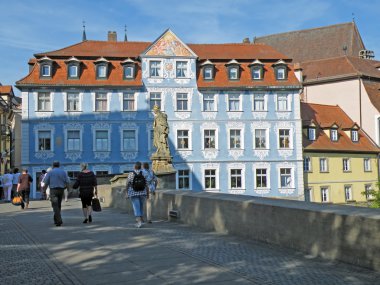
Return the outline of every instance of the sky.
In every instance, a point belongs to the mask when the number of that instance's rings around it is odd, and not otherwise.
[[[380,59],[380,22],[378,18],[380,7],[380,0],[320,0],[316,1],[302,0],[135,0],[0,0],[0,84],[11,85],[28,74],[28,61],[35,54],[59,49],[82,41],[83,21],[85,21],[87,40],[106,40],[108,31],[117,31],[119,41],[124,39],[125,24],[127,28],[128,41],[153,41],[169,27],[184,43],[223,43],[240,42],[246,37],[250,38],[297,30],[313,28],[355,21],[367,49],[375,51],[376,59]],[[18,89],[14,88],[15,94],[19,95]]]

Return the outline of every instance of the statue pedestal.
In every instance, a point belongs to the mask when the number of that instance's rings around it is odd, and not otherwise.
[[[176,172],[176,171],[173,166],[171,160],[172,162],[172,157],[168,156],[162,156],[155,154],[153,154],[151,158],[152,162],[152,167],[153,171],[157,174],[161,174],[170,173]]]

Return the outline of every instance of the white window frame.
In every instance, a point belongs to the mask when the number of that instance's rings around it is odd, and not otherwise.
[[[203,187],[205,190],[206,191],[214,191],[219,189],[219,169],[215,168],[206,168],[204,169],[203,170],[203,179],[202,181]],[[212,187],[206,188],[206,179],[207,177],[211,177],[210,178],[215,177],[215,187],[211,188]],[[216,173],[211,176],[211,174],[206,174],[206,171],[216,171],[214,172]]]
[[[277,141],[278,145],[278,149],[283,150],[287,149],[291,149],[293,148],[292,139],[293,141],[292,133],[292,129],[288,128],[280,128],[282,129],[278,129],[278,139]],[[288,137],[289,141],[288,143],[288,147],[281,147],[281,137],[285,137],[284,138]],[[280,135],[280,131],[287,131],[289,132],[288,136],[282,136]]]
[[[213,80],[214,78],[214,67],[210,66],[205,66],[203,72],[204,80]]]
[[[163,111],[163,103],[162,92],[150,92],[149,95],[149,104],[150,110],[153,110],[154,105],[157,105],[155,104],[151,104],[154,102],[159,102],[159,105],[156,106],[159,106],[161,111]],[[154,96],[156,97],[152,99],[152,96]],[[157,95],[159,95],[159,100],[158,98]]]
[[[138,132],[137,128],[122,128],[120,129],[121,139],[121,151],[124,152],[138,151]],[[134,148],[128,149],[125,148],[124,143],[124,132],[127,132],[125,131],[130,131],[134,132],[134,144],[135,142]]]
[[[294,168],[292,167],[284,167],[280,166],[282,167],[278,167],[278,184],[279,188],[284,189],[289,189],[294,188]],[[282,186],[282,177],[285,176],[290,175],[290,184],[287,186]],[[288,170],[291,172],[288,174],[289,173],[283,174],[281,173],[282,170]]]
[[[282,80],[286,79],[286,67],[284,66],[279,66],[281,67],[277,67],[276,74],[276,79],[278,80]]]
[[[96,78],[99,79],[105,79],[107,78],[108,66],[108,65],[103,63],[101,64],[97,64],[96,67]],[[102,71],[104,72],[101,72]]]
[[[338,131],[338,130],[334,128],[333,128],[331,129],[330,130],[330,137],[331,141],[335,142],[338,141],[338,136],[339,138]]]
[[[329,187],[323,186],[320,188],[321,198],[321,202],[324,203],[328,203],[329,201]]]
[[[287,112],[291,111],[291,97],[289,94],[285,93],[278,93],[276,97],[276,111],[279,112]],[[279,103],[283,103],[286,104],[285,108],[281,106],[283,105]]]
[[[353,196],[352,185],[344,185],[344,191],[345,199],[346,203],[347,201],[351,201],[353,200]]]
[[[308,173],[312,172],[312,157],[308,156],[306,156],[304,157],[303,166],[304,172]]]
[[[228,133],[228,148],[231,150],[239,150],[244,149],[244,129],[238,128],[229,128],[227,129]],[[231,132],[234,131],[240,131],[240,137],[239,135],[240,143],[240,147],[232,147],[231,142]]]
[[[42,92],[37,92],[36,101],[36,108],[37,112],[51,112],[52,110],[53,102],[52,97],[53,99],[52,92],[44,91]],[[46,108],[46,100],[44,100],[45,103],[43,108],[41,108],[39,107],[43,105],[41,104],[40,106],[40,102],[42,103],[40,96],[41,96],[44,95],[46,99],[47,97],[49,100],[50,105],[49,108]]]
[[[149,77],[154,78],[162,78],[162,64],[163,64],[161,60],[150,60],[149,63]]]
[[[176,62],[176,78],[188,78],[189,70],[189,65],[188,61],[179,60],[177,61]],[[182,64],[184,64],[184,66],[178,66]],[[182,73],[179,76],[178,72]]]
[[[343,158],[342,160],[343,168],[343,172],[350,172],[351,170],[351,166],[350,159],[348,158]]]
[[[204,93],[202,97],[202,111],[205,112],[216,112],[217,110],[217,95],[214,93]],[[206,106],[205,102],[207,101],[213,101],[213,110],[206,110],[205,106]],[[213,100],[209,99],[210,96],[211,98],[212,96]]]
[[[52,72],[51,71],[52,67],[51,69],[51,64],[42,64],[41,67],[41,77],[51,77]],[[46,70],[43,68],[47,67],[47,69]],[[47,71],[47,73],[44,72]]]
[[[372,170],[372,163],[371,158],[364,158],[363,160],[364,168],[364,172],[371,172]]]
[[[99,128],[95,128],[93,134],[93,151],[96,152],[103,152],[107,151],[107,152],[111,151],[111,131],[109,129]],[[99,131],[103,131],[107,132],[108,136],[107,141],[107,149],[97,149],[97,146],[96,141],[97,143],[96,133]]]
[[[79,71],[79,66],[76,64],[68,64],[68,76],[69,80],[71,78],[78,78],[78,73],[79,75],[78,69]],[[76,69],[75,70],[75,74],[71,74],[71,71],[73,71],[72,68]]]
[[[251,76],[252,80],[261,80],[262,78],[262,73],[263,73],[262,71],[263,67],[261,66],[256,66],[258,65],[251,67]],[[256,77],[254,76],[259,75]]]
[[[189,129],[180,128],[176,130],[176,149],[179,150],[190,150],[192,149],[191,140],[191,130]],[[182,136],[180,137],[187,138],[187,142],[188,147],[186,148],[181,147],[179,143],[180,135],[179,137],[179,132],[184,132],[182,131],[187,131],[187,137],[186,136]]]
[[[228,68],[228,79],[231,80],[238,80],[239,78],[239,66],[231,66],[229,67]]]
[[[124,65],[123,68],[123,79],[133,79],[134,77],[135,70],[135,66],[130,64],[128,65]],[[130,74],[127,73],[127,70],[130,70]]]
[[[230,168],[229,171],[228,189],[233,190],[240,190],[245,189],[244,182],[244,170],[241,168],[237,168],[237,167],[235,168]],[[232,182],[234,177],[237,178],[241,177],[240,178],[241,182],[241,186],[239,187],[233,187]],[[236,171],[234,170],[240,171],[240,174],[233,174],[232,171]]]
[[[190,168],[178,168],[176,174],[176,189],[179,190],[188,190],[192,189],[192,172]],[[180,188],[180,180],[183,179],[188,179],[189,185],[189,187],[185,188]],[[188,175],[184,175],[179,173],[182,171],[188,171]]]
[[[369,190],[370,192],[373,188],[372,189],[372,184],[365,184],[365,189],[364,194],[365,192],[366,200],[368,200],[373,199],[373,195],[371,194],[369,194]]]
[[[74,152],[81,151],[82,147],[81,130],[77,129],[67,129],[65,132],[65,142],[66,146],[65,150],[68,152]],[[69,149],[69,142],[70,138],[69,137],[69,132],[77,132],[79,133],[79,137],[77,138],[79,143],[78,145],[78,149]]]
[[[261,150],[268,150],[269,148],[269,129],[267,128],[258,128],[253,130],[253,145],[254,149]],[[260,130],[260,131],[263,130],[265,131],[265,148],[259,147],[257,146],[256,141],[256,132]]]
[[[81,112],[82,108],[82,94],[78,92],[72,91],[74,92],[68,91],[70,92],[66,92],[64,97],[65,101],[65,108],[66,112]],[[71,105],[67,103],[69,103],[69,95],[73,95],[74,94],[78,96],[78,99],[77,110],[69,110],[69,105]]]
[[[351,138],[352,142],[358,142],[359,140],[359,134],[358,130],[351,130]]]
[[[218,148],[218,129],[214,128],[206,128],[202,130],[202,150],[217,150]],[[213,148],[205,148],[205,132],[208,131],[214,131],[215,133],[215,143],[214,141],[215,147]]]
[[[270,189],[270,168],[265,166],[261,167],[262,166],[256,166],[258,167],[254,167],[253,172],[254,170],[254,176],[253,174],[254,180],[254,189],[259,189],[257,190],[264,189]],[[266,187],[258,187],[257,182],[257,170],[259,170],[260,169],[265,169],[266,171],[266,175],[265,173],[266,179]]]
[[[176,93],[176,111],[179,112],[185,112],[189,111],[189,94],[185,92],[178,92],[180,93]],[[184,109],[177,108],[179,107],[179,103],[182,103],[182,108]],[[183,108],[184,105],[186,105],[186,109]],[[182,96],[187,98],[181,98],[179,97],[183,97]]]
[[[230,93],[232,94],[227,94],[227,111],[230,112],[241,112],[242,110],[242,98],[241,94],[235,93]],[[233,102],[238,102],[238,109],[236,110],[232,110],[230,103],[232,103]]]
[[[94,103],[93,108],[94,112],[100,112],[98,113],[105,112],[109,112],[109,108],[110,100],[108,92],[99,91],[94,93]],[[105,95],[106,105],[106,110],[97,110],[97,96],[99,95]],[[103,102],[103,99],[102,100]]]
[[[267,105],[267,95],[263,93],[254,93],[253,96],[253,103],[252,108],[253,112],[266,112],[268,110]],[[256,109],[256,105],[255,102],[258,101],[263,102],[263,109]],[[261,100],[256,100],[259,99]]]
[[[52,135],[51,130],[38,130],[37,133],[37,140],[38,144],[37,147],[37,151],[41,152],[42,151],[52,151],[53,145],[53,139]],[[40,133],[43,133],[41,132],[46,133],[50,136],[49,137],[44,139],[49,139],[50,148],[48,149],[40,149],[40,137],[42,140],[42,136],[40,136]]]
[[[135,112],[137,110],[136,101],[136,96],[135,92],[123,92],[121,95],[122,107],[122,111],[125,112]],[[126,101],[129,102],[133,102],[133,108],[131,109],[127,108],[126,110],[125,106]],[[125,99],[125,96],[128,96],[127,95],[132,97],[130,98]]]
[[[308,139],[312,141],[315,141],[316,139],[316,128],[314,127],[309,127],[308,130]]]
[[[319,171],[320,173],[324,173],[329,172],[329,170],[328,159],[324,157],[320,157],[322,158],[319,158]]]

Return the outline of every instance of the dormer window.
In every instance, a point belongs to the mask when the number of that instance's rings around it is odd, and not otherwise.
[[[132,59],[128,58],[128,59],[120,63],[123,65],[123,79],[134,79],[135,77],[135,63]]]
[[[228,78],[230,80],[238,80],[240,76],[239,72],[240,68],[240,67],[239,63],[235,60],[232,60],[225,65],[227,66]]]
[[[354,129],[352,130],[351,131],[351,138],[352,142],[357,142],[359,141],[359,137],[358,130]]]
[[[80,61],[74,57],[72,57],[66,61],[67,67],[67,75],[68,79],[78,79],[79,77],[79,71]]]
[[[213,80],[214,78],[214,66],[212,62],[208,60],[207,60],[200,66],[203,66],[203,79],[206,80]]]
[[[264,68],[264,64],[259,61],[260,60],[255,60],[249,65],[251,69],[251,74],[252,80],[262,80],[263,78]]]
[[[287,69],[287,65],[283,60],[279,60],[279,61],[274,64],[273,64],[276,80],[286,80],[288,75]]]
[[[52,77],[52,69],[53,61],[49,58],[45,56],[39,60],[40,68],[40,77],[44,78],[48,78]]]
[[[338,130],[336,128],[332,128],[330,131],[330,137],[331,141],[335,141],[334,142],[338,141]]]
[[[96,78],[99,79],[106,79],[108,74],[108,67],[109,61],[102,57],[101,58],[95,61],[96,69]]]
[[[312,141],[316,140],[316,128],[314,127],[309,127],[308,130],[308,139]]]

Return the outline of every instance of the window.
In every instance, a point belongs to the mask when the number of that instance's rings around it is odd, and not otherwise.
[[[239,75],[239,68],[236,66],[232,67],[229,67],[228,70],[228,76],[230,80],[237,80]]]
[[[279,132],[279,148],[282,149],[289,149],[290,147],[290,130],[288,129],[280,129]]]
[[[132,65],[126,65],[123,67],[123,71],[124,79],[133,79],[134,77],[134,66]]]
[[[190,171],[188,170],[178,170],[178,189],[185,190],[190,188]]]
[[[266,111],[265,97],[264,94],[254,94],[254,96],[253,101],[254,99],[253,106],[253,110],[256,111]]]
[[[255,148],[258,149],[267,149],[267,130],[265,129],[255,129]]]
[[[309,187],[310,188],[305,188],[305,192],[304,193],[305,197],[305,201],[308,202],[312,202],[313,200],[313,189]]]
[[[353,200],[352,195],[352,186],[350,185],[345,185],[344,187],[345,197],[345,201],[349,201]]]
[[[338,130],[336,129],[331,129],[330,131],[330,135],[331,141],[338,141]]]
[[[285,80],[287,75],[286,72],[286,67],[284,66],[280,67],[278,67],[275,69],[276,77],[277,80]]]
[[[38,150],[41,151],[50,151],[51,149],[51,132],[49,131],[38,131]]]
[[[51,65],[49,64],[43,64],[41,67],[41,76],[44,77],[51,77]]]
[[[132,93],[124,93],[123,96],[123,111],[135,111],[135,101],[134,94]]]
[[[304,157],[304,172],[311,172],[312,168],[311,158],[309,157]]]
[[[326,158],[321,158],[319,159],[320,165],[320,172],[328,172],[328,162]]]
[[[37,110],[40,111],[51,111],[51,98],[50,93],[44,92],[40,92],[42,93],[38,93],[38,103]]]
[[[321,187],[321,201],[324,202],[328,202],[329,200],[329,194],[328,187]]]
[[[350,167],[350,159],[346,158],[343,158],[343,171],[345,172],[349,172],[351,170]]]
[[[150,61],[150,77],[160,77],[161,75],[161,62],[159,61]]]
[[[231,130],[230,131],[230,149],[240,149],[241,147],[241,130],[237,129],[233,129]]]
[[[205,189],[216,189],[216,170],[214,169],[206,169],[205,172]]]
[[[67,111],[79,111],[79,94],[77,93],[67,93]]]
[[[136,138],[136,131],[134,130],[123,130],[123,151],[133,151],[137,149]]]
[[[107,77],[107,66],[104,64],[100,64],[96,66],[96,70],[97,72],[96,74],[98,79],[103,79]]]
[[[208,67],[204,67],[203,70],[203,75],[205,80],[212,80],[213,78],[213,67],[211,66],[206,66]]]
[[[280,187],[283,188],[291,188],[292,186],[292,179],[291,168],[280,168]]]
[[[150,110],[153,110],[153,108],[155,105],[159,107],[161,108],[159,109],[163,109],[161,107],[161,93],[156,92],[152,92],[151,94],[150,92]]]
[[[309,128],[308,129],[308,139],[312,141],[316,140],[316,128],[312,127],[311,127]]]
[[[177,61],[176,64],[176,77],[179,78],[183,78],[187,77],[187,62],[185,61]]]
[[[204,130],[204,149],[215,149],[216,147],[215,143],[216,141],[216,137],[215,130]]]
[[[81,171],[67,171],[67,173],[68,177],[72,180],[76,179],[78,175],[80,172]]]
[[[95,111],[100,112],[107,111],[107,94],[105,93],[97,93],[95,96]]]
[[[358,131],[356,130],[351,130],[351,140],[354,142],[358,142],[359,138]]]
[[[106,130],[97,130],[95,134],[95,151],[108,151],[108,131]]]
[[[189,149],[189,131],[187,130],[177,130],[177,148],[180,149]]]
[[[155,150],[156,149],[154,145],[154,130],[152,129],[150,130],[149,131],[149,138],[150,142],[149,140],[150,146],[149,144],[149,149],[151,152]]]
[[[265,169],[256,169],[256,188],[268,188],[267,169],[263,168]]]
[[[371,159],[369,158],[364,158],[364,171],[366,172],[370,172],[371,170]]]
[[[177,106],[177,111],[188,111],[188,94],[186,93],[178,93],[176,94]]]
[[[71,65],[68,65],[68,78],[78,78],[78,65],[73,64],[69,64]]]
[[[232,94],[228,95],[228,111],[240,111],[240,95],[238,94]]]
[[[108,175],[109,172],[104,170],[100,170],[96,171],[96,176]]]
[[[215,94],[204,94],[203,97],[203,111],[215,111],[216,109],[215,98]]]
[[[252,78],[254,80],[261,80],[262,78],[262,72],[263,68],[260,66],[255,66],[251,68]]]
[[[284,94],[281,94],[277,95],[277,111],[288,111],[290,110],[288,102],[288,95]]]
[[[367,200],[373,199],[372,190],[372,185],[370,184],[366,184],[365,187],[365,195]]]
[[[231,169],[230,172],[230,189],[241,189],[242,187],[242,170],[240,169]]]
[[[67,133],[67,151],[80,151],[81,144],[80,141],[80,131],[78,130],[68,130]]]

